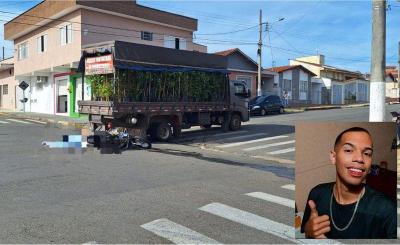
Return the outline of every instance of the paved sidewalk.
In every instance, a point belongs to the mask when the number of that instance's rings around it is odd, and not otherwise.
[[[14,118],[27,119],[31,119],[49,123],[58,126],[76,129],[81,129],[89,126],[88,119],[84,117],[78,118],[76,118],[65,116],[49,114],[38,113],[30,112],[24,112],[5,110],[1,109],[0,112],[0,117],[1,115]]]
[[[326,110],[335,109],[348,108],[365,107],[369,106],[369,103],[361,103],[363,104],[359,104],[341,105],[312,105],[308,106],[304,105],[298,106],[290,106],[287,108],[285,108],[285,112],[300,112],[316,110]]]

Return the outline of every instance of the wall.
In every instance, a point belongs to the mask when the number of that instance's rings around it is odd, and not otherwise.
[[[53,105],[54,101],[53,97],[54,83],[51,75],[49,74],[47,83],[43,82],[39,84],[37,83],[35,77],[34,77],[27,83],[31,85],[26,89],[25,94],[27,96],[28,100],[27,104],[29,104],[29,111],[33,112],[53,114]]]
[[[322,77],[321,76],[321,72],[323,69],[324,68],[318,65],[314,65],[305,63],[300,61],[294,60],[290,60],[289,63],[291,65],[301,65],[312,72],[317,75],[318,78]]]
[[[13,75],[14,70],[13,68],[1,71],[0,72],[0,86],[2,86],[1,91],[1,108],[13,110],[16,109],[15,98],[15,86],[17,85],[17,81],[15,79]],[[3,94],[3,86],[1,85],[5,85],[6,83],[8,86],[8,94]]]
[[[149,45],[164,47],[164,34],[186,39],[186,50],[194,51],[194,46],[192,36],[192,32],[175,28],[163,26],[142,21],[130,19],[103,13],[82,9],[82,22],[88,24],[93,24],[91,25],[82,25],[83,34],[82,35],[82,45],[86,45],[91,44],[115,40],[131,42]],[[147,31],[153,33],[153,41],[142,40],[140,31]],[[108,26],[115,27],[113,28],[107,28],[92,25]],[[199,49],[198,44],[195,48]]]
[[[14,54],[15,60],[15,74],[16,76],[29,74],[33,72],[47,69],[54,67],[65,65],[69,66],[73,62],[79,62],[81,55],[81,40],[80,23],[81,21],[80,10],[78,10],[61,18],[66,21],[55,23],[54,21],[48,24],[44,27],[38,29],[22,37],[15,40],[14,50],[16,50]],[[78,22],[76,23],[72,23],[72,30],[74,30],[72,34],[72,43],[62,46],[61,45],[59,28],[68,23],[67,21]],[[43,53],[37,53],[37,37],[47,33],[48,42],[47,51]],[[28,58],[22,60],[18,60],[18,45],[26,41],[28,41]]]
[[[232,80],[237,80],[237,76],[239,75],[247,76],[251,77],[252,81],[251,95],[253,95],[250,97],[254,97],[257,96],[257,85],[256,74],[248,73],[244,72],[240,72],[232,71],[229,75],[229,79]]]
[[[228,56],[228,68],[231,69],[236,69],[246,71],[252,71],[257,72],[258,68],[257,65],[251,62],[241,54],[238,52],[236,52]]]
[[[391,150],[392,141],[396,136],[395,123],[370,123],[366,122],[358,123],[353,122],[343,123],[337,123],[333,122],[325,123],[296,123],[296,166],[295,170],[296,178],[296,202],[299,212],[303,211],[308,194],[311,189],[318,184],[322,183],[335,181],[336,173],[334,165],[330,163],[329,156],[329,152],[333,147],[335,139],[339,133],[351,127],[358,126],[367,129],[371,134],[373,141],[374,149],[373,160],[373,164],[378,164],[383,160],[388,161],[388,170],[397,171],[397,166],[396,151]]]

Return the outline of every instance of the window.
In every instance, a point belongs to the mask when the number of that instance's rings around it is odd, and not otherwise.
[[[37,38],[37,49],[38,53],[42,53],[46,51],[47,51],[47,35],[43,35]]]
[[[141,31],[141,38],[142,40],[153,41],[153,33],[144,31]]]
[[[65,45],[71,43],[72,43],[72,25],[70,24],[67,25],[60,28],[60,35],[61,45]]]
[[[18,47],[18,56],[19,60],[26,59],[28,56],[28,42],[27,42],[20,44]]]
[[[179,38],[175,38],[175,49],[178,49],[179,51],[179,47],[180,41],[179,43]]]
[[[236,75],[236,80],[242,81],[246,83],[246,87],[251,90],[252,90],[252,85],[251,80],[252,82],[252,78],[253,77],[249,76],[238,75],[237,77]]]
[[[283,79],[283,90],[286,91],[291,91],[292,89],[292,81],[288,79]]]
[[[308,88],[307,89],[308,85],[307,87],[307,81],[300,81],[300,92],[307,92]]]
[[[6,85],[3,85],[3,95],[7,95],[8,93],[8,84],[4,84]]]

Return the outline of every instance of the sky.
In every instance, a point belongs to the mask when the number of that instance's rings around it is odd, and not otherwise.
[[[370,72],[372,19],[372,0],[364,0],[349,1],[341,0],[310,0],[306,1],[292,0],[271,0],[257,1],[249,0],[243,1],[233,0],[164,0],[160,1],[148,0],[137,0],[138,4],[198,19],[198,30],[194,34],[196,42],[207,46],[209,53],[235,48],[239,48],[256,62],[257,58],[257,45],[259,37],[259,13],[261,9],[263,22],[269,22],[268,32],[263,26],[262,66],[265,68],[288,65],[290,60],[299,57],[320,54],[325,55],[325,64],[364,73]],[[387,0],[388,8],[386,14],[386,65],[396,65],[398,58],[398,43],[400,39],[400,1],[394,0]],[[0,0],[0,10],[15,13],[11,14],[0,13],[0,46],[6,46],[6,57],[12,55],[14,45],[9,41],[4,41],[3,27],[4,21],[9,20],[40,2],[39,0],[33,1],[17,0],[19,1]]]

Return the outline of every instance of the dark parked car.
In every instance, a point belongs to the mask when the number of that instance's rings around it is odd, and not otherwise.
[[[256,114],[264,116],[265,115],[271,112],[284,113],[284,106],[282,101],[279,96],[274,95],[270,95],[268,96],[258,96],[250,100],[249,105],[249,107],[251,114]]]

